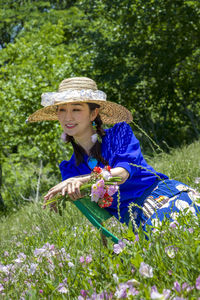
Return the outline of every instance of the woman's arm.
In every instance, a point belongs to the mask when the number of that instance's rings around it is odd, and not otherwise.
[[[81,185],[88,182],[91,178],[91,174],[85,174],[87,175],[82,175],[69,178],[61,182],[55,186],[51,188],[48,192],[44,197],[45,202],[49,201],[52,198],[57,194],[59,193],[63,195],[63,196],[67,193],[71,199],[72,200],[76,200],[82,197],[80,190]],[[121,184],[123,183],[128,179],[129,175],[128,171],[121,167],[117,167],[110,170],[111,174],[114,177],[121,177],[122,181],[117,184]]]
[[[58,193],[64,196],[67,193],[71,199],[72,200],[76,200],[82,197],[80,190],[81,185],[89,181],[90,177],[90,175],[84,175],[86,176],[82,176],[72,177],[67,179],[61,182],[55,186],[51,188],[48,192],[44,197],[45,202],[49,201],[52,198]]]
[[[112,177],[120,177],[121,179],[121,181],[117,183],[119,184],[119,185],[124,183],[129,177],[129,172],[125,169],[121,167],[115,167],[117,168],[112,168],[110,172],[111,172]]]

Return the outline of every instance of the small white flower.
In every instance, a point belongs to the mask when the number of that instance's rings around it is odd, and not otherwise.
[[[118,278],[117,274],[113,274],[113,278],[116,284],[117,283],[119,282],[119,278]]]
[[[105,180],[110,180],[108,179],[112,178],[111,174],[109,174],[111,173],[106,170],[102,170],[102,173],[101,173],[103,177]]]
[[[143,262],[141,262],[139,270],[140,274],[145,277],[152,278],[153,276],[153,269],[150,265],[146,264]]]
[[[176,189],[180,191],[188,191],[189,189],[190,188],[182,184],[180,184],[176,186]]]
[[[164,295],[159,293],[160,292],[154,291],[152,292],[151,293],[151,299],[164,300],[166,299]]]
[[[38,265],[39,264],[31,263],[30,267],[28,271],[31,275],[34,275],[35,272]]]
[[[72,262],[68,262],[68,266],[70,267],[74,267],[74,264]]]
[[[153,227],[157,227],[161,226],[162,222],[157,218],[151,220]]]
[[[200,177],[196,177],[195,179],[195,183],[198,184],[200,183]]]
[[[178,200],[175,202],[176,207],[181,211],[186,210],[184,209],[189,208],[189,205],[186,201]]]

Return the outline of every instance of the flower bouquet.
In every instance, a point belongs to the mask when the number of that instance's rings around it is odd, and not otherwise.
[[[118,187],[117,183],[121,181],[121,177],[112,177],[111,172],[110,174],[111,167],[109,166],[105,166],[104,168],[96,167],[93,170],[91,174],[91,178],[89,182],[81,186],[80,189],[84,193],[84,197],[90,197],[90,201],[93,202],[97,203],[100,208],[105,208],[111,206],[113,201],[113,197],[112,196],[117,192],[119,187]],[[71,201],[71,200],[68,195],[63,196],[59,194],[60,195],[57,195],[52,199],[44,204],[46,206],[50,204],[54,203],[65,198],[65,201]]]

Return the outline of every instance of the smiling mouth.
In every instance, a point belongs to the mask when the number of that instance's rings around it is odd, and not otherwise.
[[[75,124],[66,124],[65,126],[67,127],[65,128],[72,129],[77,125]]]

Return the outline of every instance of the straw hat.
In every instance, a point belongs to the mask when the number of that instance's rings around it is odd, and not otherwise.
[[[42,99],[41,104],[45,107],[38,110],[28,117],[27,122],[33,122],[49,120],[58,120],[57,113],[57,106],[63,104],[78,102],[93,103],[100,105],[100,111],[99,113],[103,123],[108,124],[113,124],[124,121],[128,123],[132,122],[132,114],[124,107],[120,105],[110,101],[106,101],[106,94],[98,89],[96,83],[92,79],[85,77],[74,77],[65,79],[60,83],[59,87],[58,92],[51,92],[42,94]]]

